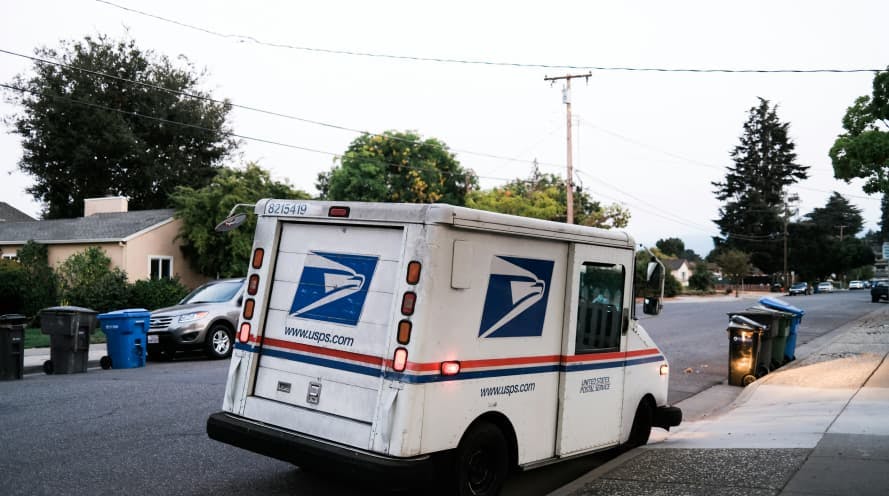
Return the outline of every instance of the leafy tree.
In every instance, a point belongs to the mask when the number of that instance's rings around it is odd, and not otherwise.
[[[567,192],[564,180],[553,174],[543,174],[536,167],[528,179],[516,179],[501,187],[483,191],[471,191],[467,197],[466,205],[472,208],[509,214],[562,222],[567,221]],[[616,204],[604,206],[592,199],[588,193],[577,187],[574,192],[575,220],[576,224],[605,228],[621,228],[626,226],[630,216],[629,212]]]
[[[334,166],[329,172],[319,173],[316,185],[322,199],[345,201],[405,202],[412,203],[446,203],[463,206],[468,191],[476,187],[477,179],[471,172],[463,169],[444,143],[434,138],[424,139],[414,131],[399,132],[389,130],[380,135],[367,134],[357,138],[351,143],[338,166]]]
[[[729,167],[724,182],[714,182],[716,198],[724,202],[719,211],[720,218],[716,220],[723,238],[714,238],[718,250],[721,245],[748,253],[754,265],[767,273],[776,272],[782,267],[783,197],[787,187],[808,177],[807,172],[808,167],[796,163],[795,145],[788,136],[789,124],[780,122],[775,107],[771,107],[767,100],[760,98],[759,106],[751,108],[740,141],[731,154],[734,164]]]
[[[24,305],[23,310],[26,315],[32,316],[37,315],[40,309],[51,306],[56,305],[58,301],[58,280],[55,273],[48,262],[48,247],[44,244],[29,241],[18,250],[18,259],[26,275],[28,283],[21,288],[24,299]]]
[[[679,257],[690,261],[696,263],[703,261],[702,257],[692,250],[690,249],[685,249],[679,256]]]
[[[889,193],[884,193],[881,202],[881,213],[879,237],[879,244],[882,244],[882,242],[889,241]]]
[[[711,291],[715,285],[714,277],[707,267],[706,263],[700,262],[702,263],[696,263],[692,274],[689,279],[689,287],[701,291]]]
[[[176,67],[167,57],[139,49],[133,41],[113,41],[104,36],[76,41],[63,41],[58,49],[44,47],[35,50],[37,57],[58,61],[60,65],[35,62],[32,76],[16,76],[12,85],[22,91],[7,91],[9,101],[22,107],[22,112],[8,119],[13,132],[21,136],[24,153],[18,165],[22,171],[33,176],[35,183],[27,191],[45,204],[44,218],[64,218],[82,215],[84,198],[110,194],[128,196],[131,209],[167,208],[169,194],[179,185],[201,187],[209,183],[222,162],[238,145],[225,123],[231,104],[211,102],[198,88],[202,78],[187,61],[184,68]],[[181,92],[192,94],[195,98],[181,96]]]
[[[667,271],[665,275],[664,288],[664,297],[674,297],[682,293],[682,285],[671,272]]]
[[[63,303],[76,306],[80,306],[103,312],[125,308],[129,300],[129,287],[126,273],[117,267],[112,268],[110,259],[100,247],[90,247],[69,257],[59,266],[58,273],[60,284],[60,292]]]
[[[873,262],[873,252],[867,239],[854,237],[863,228],[863,220],[860,210],[837,193],[833,193],[824,207],[816,208],[804,217],[804,222],[789,224],[788,254],[789,264],[805,279],[820,280],[825,279],[832,274],[840,274],[850,270]],[[839,226],[844,226],[841,237]]]
[[[660,239],[656,243],[657,248],[667,255],[671,255],[679,258],[685,250],[684,242],[681,239],[673,237],[673,238]]]
[[[751,271],[750,255],[739,250],[732,249],[728,249],[716,256],[716,262],[726,276],[736,285],[740,283],[743,277]]]
[[[872,95],[862,96],[856,99],[852,106],[848,108],[842,122],[845,132],[837,137],[829,153],[833,165],[835,178],[849,182],[854,178],[865,178],[863,189],[867,193],[889,192],[889,132],[885,129],[889,121],[889,72],[884,71],[875,75],[872,85]]]
[[[251,204],[262,198],[299,199],[309,199],[308,193],[292,188],[288,183],[272,180],[269,173],[254,163],[249,163],[244,170],[223,168],[210,184],[202,188],[178,187],[171,197],[171,201],[176,211],[175,216],[183,221],[179,236],[183,241],[182,251],[193,267],[202,274],[212,277],[236,277],[246,274],[256,222],[255,216],[249,215],[246,223],[237,229],[221,233],[215,232],[215,226],[228,215],[229,211],[237,204]]]
[[[189,291],[177,278],[170,279],[162,278],[157,279],[150,279],[138,280],[132,285],[130,293],[130,306],[155,310],[161,308],[175,305],[185,297]]]

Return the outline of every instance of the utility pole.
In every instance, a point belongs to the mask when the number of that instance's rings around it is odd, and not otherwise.
[[[566,106],[567,116],[567,182],[566,186],[567,198],[567,216],[566,223],[573,224],[574,215],[573,194],[573,174],[572,151],[572,123],[570,93],[571,83],[571,79],[583,77],[588,81],[591,76],[591,71],[586,74],[576,74],[578,75],[566,74],[565,76],[547,77],[545,75],[544,81],[550,81],[552,85],[557,80],[565,80],[565,86],[563,89],[563,102]]]
[[[791,284],[788,280],[788,271],[787,267],[788,251],[788,219],[789,213],[786,194],[784,200],[784,211],[783,234],[783,281],[784,289],[788,291]]]
[[[840,232],[840,242],[842,243],[844,237],[843,233],[845,227],[849,227],[846,225],[837,225],[833,227],[839,228]],[[845,287],[845,274],[844,272],[841,276],[841,285]]]

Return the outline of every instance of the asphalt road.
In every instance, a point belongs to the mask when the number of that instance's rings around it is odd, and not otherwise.
[[[93,494],[188,495],[284,494],[364,495],[387,494],[384,490],[331,474],[314,474],[275,460],[212,441],[205,435],[206,416],[220,409],[228,362],[198,358],[151,364],[139,369],[101,371],[95,368],[84,374],[49,376],[33,374],[20,381],[0,381],[0,493],[7,495],[70,495]],[[673,401],[725,380],[727,364],[726,313],[754,303],[749,301],[668,303],[660,316],[642,321],[672,361]],[[790,302],[806,310],[799,341],[805,342],[875,309],[865,291],[791,298]],[[508,496],[538,495],[549,492],[616,456],[612,450],[511,477],[504,492]]]

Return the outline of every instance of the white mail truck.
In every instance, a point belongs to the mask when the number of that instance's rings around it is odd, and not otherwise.
[[[338,473],[382,474],[392,485],[444,479],[454,494],[497,495],[510,470],[525,470],[616,446],[645,444],[653,426],[668,429],[681,421],[681,410],[667,405],[669,362],[635,317],[634,241],[627,233],[499,214],[440,204],[343,203],[268,199],[255,204],[257,222],[243,305],[221,411],[208,417],[207,430],[210,438],[309,468],[332,468]],[[649,299],[645,312],[659,312],[659,299]],[[653,278],[663,278],[663,271],[655,266]]]

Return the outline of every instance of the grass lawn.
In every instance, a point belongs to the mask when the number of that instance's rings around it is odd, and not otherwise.
[[[50,336],[43,334],[39,328],[26,328],[24,338],[25,343],[24,348],[46,347],[50,347]],[[90,343],[93,344],[106,342],[106,338],[101,329],[96,329],[90,337]]]

